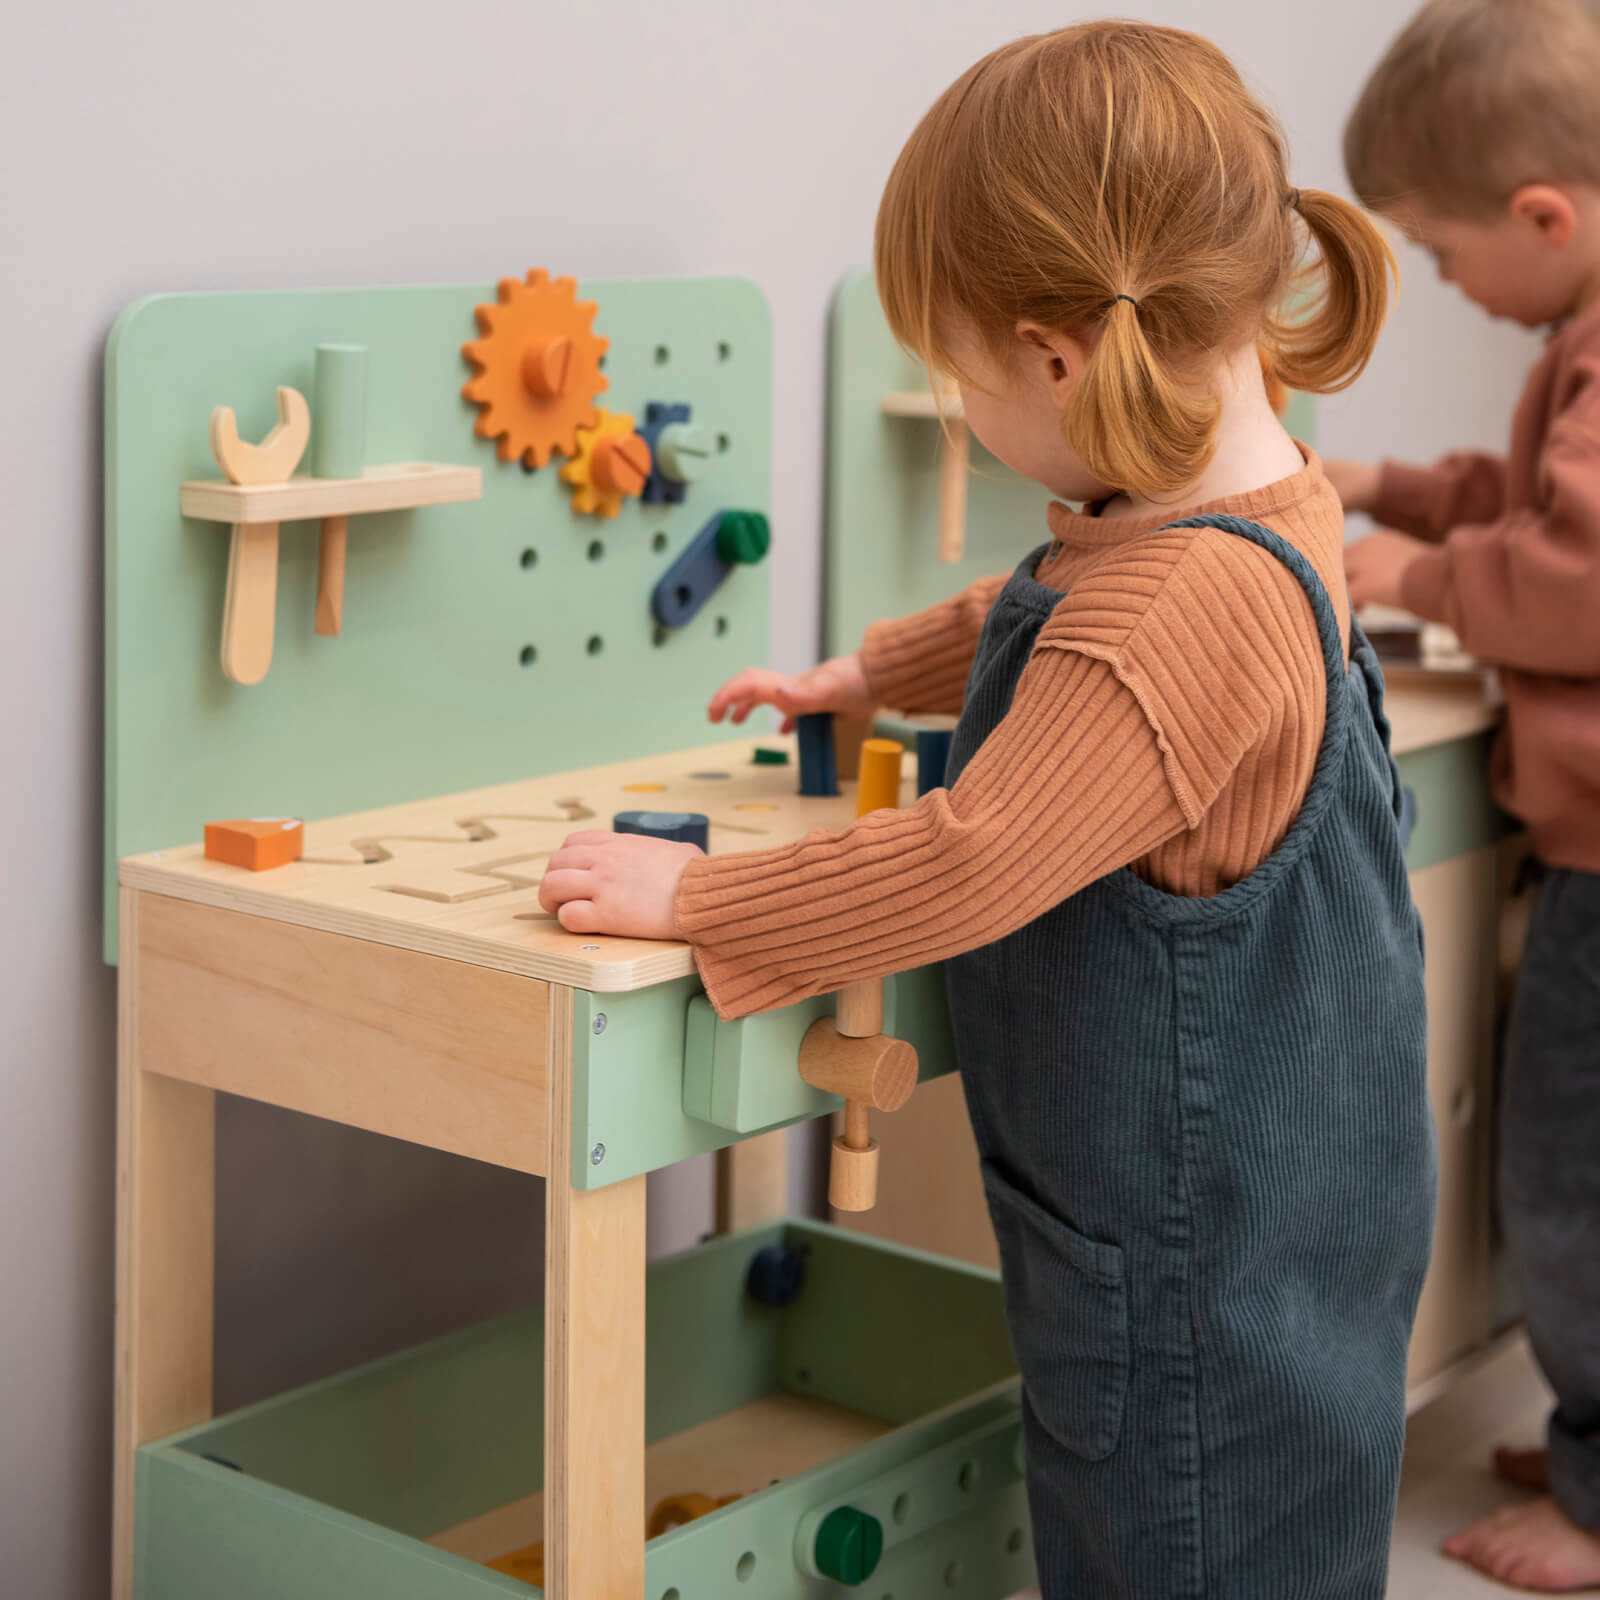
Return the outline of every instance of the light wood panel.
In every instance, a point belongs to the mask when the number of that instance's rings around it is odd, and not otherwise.
[[[124,891],[121,910],[125,955],[119,976],[117,1230],[114,1377],[114,1478],[112,1594],[115,1600],[131,1600],[133,1589],[134,1521],[134,1454],[137,1446],[207,1419],[212,1406],[214,1215],[214,1095],[209,1089],[153,1074],[142,1051],[144,921],[140,896]]]
[[[694,1492],[712,1495],[748,1494],[831,1461],[891,1431],[891,1424],[841,1407],[797,1395],[778,1392],[654,1443],[645,1454],[645,1506],[652,1507],[668,1496]],[[432,1536],[427,1543],[480,1563],[494,1560],[544,1537],[543,1495],[534,1493]]]
[[[712,854],[786,844],[819,827],[843,829],[855,818],[854,784],[844,782],[837,797],[801,797],[793,739],[738,740],[308,823],[304,860],[259,874],[205,859],[199,843],[123,859],[120,879],[128,887],[601,992],[628,990],[695,974],[692,952],[686,943],[568,934],[538,906],[538,886],[545,860],[575,828],[607,827],[619,810],[699,811],[709,817]],[[785,767],[754,764],[756,745],[787,747],[792,757]],[[904,758],[901,803],[914,798],[915,760]]]
[[[149,1071],[527,1172],[545,1171],[548,985],[530,979],[156,895],[141,895],[139,953],[133,975],[123,974],[123,988],[136,997],[133,1022],[139,1056]]]
[[[547,1187],[544,1482],[547,1519],[544,1591],[549,1600],[639,1600],[643,1593],[645,1517],[644,1434],[646,1188],[644,1176],[592,1191],[575,1190],[570,1183],[573,998],[570,989],[556,987],[551,994],[549,1013],[550,1107]]]
[[[730,1146],[717,1153],[715,1223],[718,1233],[734,1232],[782,1217],[788,1213],[788,1129],[780,1129]]]
[[[1429,1035],[1428,1077],[1438,1139],[1439,1193],[1432,1261],[1419,1306],[1408,1363],[1408,1387],[1422,1384],[1479,1346],[1489,1333],[1489,1261],[1493,1002],[1497,934],[1499,852],[1491,847],[1442,862],[1411,875],[1412,892],[1424,922]]]
[[[180,510],[185,517],[236,524],[275,522],[366,514],[477,500],[482,496],[482,471],[477,467],[429,463],[404,463],[372,467],[358,479],[326,479],[304,476],[267,484],[237,484],[211,480],[191,480],[180,485]]]

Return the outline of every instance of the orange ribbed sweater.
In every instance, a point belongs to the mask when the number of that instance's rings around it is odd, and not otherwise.
[[[745,1015],[973,949],[1019,928],[1087,884],[1125,865],[1173,894],[1211,895],[1246,875],[1275,849],[1299,809],[1321,744],[1326,693],[1321,648],[1307,597],[1281,562],[1247,541],[1213,529],[1158,531],[1166,523],[1203,512],[1232,514],[1268,525],[1308,557],[1332,597],[1346,641],[1349,625],[1342,565],[1343,514],[1313,452],[1300,473],[1260,490],[1161,515],[1094,517],[1051,506],[1052,545],[1035,576],[1064,596],[1040,633],[1008,713],[950,790],[937,789],[909,808],[870,814],[840,833],[819,831],[777,849],[695,860],[685,872],[676,901],[678,933],[692,942],[709,998],[724,1017]],[[996,576],[919,615],[870,627],[861,650],[867,678],[880,702],[908,712],[958,712],[983,621],[1006,578]]]

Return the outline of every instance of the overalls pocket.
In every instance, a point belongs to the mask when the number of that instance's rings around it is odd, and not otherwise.
[[[1121,1432],[1129,1368],[1129,1336],[1124,1254],[1120,1247],[1086,1238],[1015,1187],[986,1162],[982,1174],[1000,1250],[1006,1312],[1012,1343],[1029,1402],[1048,1432],[1068,1451],[1090,1462],[1105,1459],[1115,1449]]]

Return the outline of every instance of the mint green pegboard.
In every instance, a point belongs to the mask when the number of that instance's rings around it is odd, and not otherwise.
[[[245,815],[328,816],[703,742],[705,701],[730,671],[769,656],[767,567],[741,568],[689,626],[658,643],[648,604],[652,585],[716,509],[770,510],[771,337],[768,307],[757,285],[737,278],[580,282],[578,296],[599,302],[593,328],[610,341],[599,405],[643,419],[647,400],[687,402],[721,446],[680,506],[627,502],[616,520],[574,515],[555,461],[531,474],[473,434],[477,410],[459,394],[471,372],[459,348],[477,335],[473,306],[495,299],[492,284],[161,296],[134,303],[115,324],[106,353],[106,656],[105,953],[116,960],[116,869],[121,856],[196,840],[206,820]],[[350,519],[343,635],[314,635],[318,524],[285,524],[281,530],[275,647],[268,677],[253,687],[229,682],[218,665],[229,528],[179,516],[179,483],[220,476],[208,448],[208,417],[216,404],[233,406],[243,439],[260,440],[275,421],[275,387],[287,383],[311,398],[315,346],[326,341],[369,346],[368,465],[426,459],[482,467],[485,493],[479,502]]]
[[[1013,473],[972,440],[964,559],[956,565],[939,562],[936,551],[940,425],[936,420],[885,416],[880,405],[885,392],[928,388],[923,368],[896,344],[882,312],[872,274],[862,270],[846,278],[835,293],[830,320],[824,622],[823,649],[829,655],[854,651],[871,621],[910,614],[945,599],[985,575],[1009,571],[1048,535],[1044,511],[1051,497],[1042,487]],[[1313,443],[1313,409],[1308,396],[1295,395],[1285,422],[1296,438]]]

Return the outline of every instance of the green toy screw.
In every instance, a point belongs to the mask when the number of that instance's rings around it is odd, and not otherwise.
[[[836,1509],[825,1518],[818,1529],[813,1557],[819,1572],[844,1586],[856,1586],[866,1581],[877,1568],[883,1551],[883,1529],[878,1519],[853,1507],[845,1506]]]
[[[728,510],[721,515],[716,536],[716,554],[727,563],[753,564],[760,562],[766,555],[770,546],[770,526],[764,514],[753,511]]]

